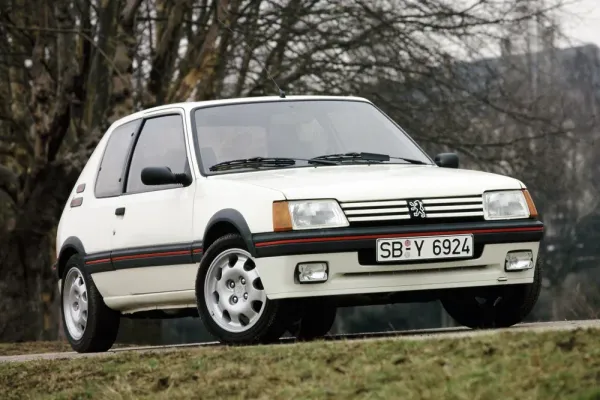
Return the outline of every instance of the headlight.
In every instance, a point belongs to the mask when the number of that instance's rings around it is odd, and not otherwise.
[[[301,201],[277,202],[273,203],[273,223],[275,231],[311,229],[343,227],[350,225],[336,200],[303,200]]]
[[[515,190],[513,191],[505,191],[485,192],[483,195],[483,204],[484,216],[486,220],[517,219],[529,218],[532,214],[529,206],[530,198],[525,197],[529,194],[519,190]]]
[[[289,210],[291,217],[293,229],[306,229],[327,228],[348,226],[348,222],[338,203],[333,200],[312,200],[308,201],[294,201],[288,202]]]

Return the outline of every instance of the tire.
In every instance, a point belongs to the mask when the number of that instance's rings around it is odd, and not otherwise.
[[[237,234],[227,234],[213,242],[203,256],[198,269],[195,288],[197,306],[199,315],[209,332],[224,344],[245,344],[268,343],[278,340],[286,330],[285,323],[286,310],[281,301],[267,299],[258,272],[241,236]],[[233,281],[234,287],[229,286]]]
[[[293,330],[289,331],[300,341],[311,340],[324,337],[332,328],[337,314],[337,307],[328,301],[310,299],[303,305],[300,318],[298,318]]]
[[[541,290],[542,272],[542,263],[540,257],[538,256],[534,274],[534,282],[530,284],[524,284],[483,288],[473,288],[457,290],[452,292],[441,300],[443,306],[447,313],[459,324],[474,329],[485,329],[510,327],[523,321],[533,309],[538,299]],[[478,297],[484,298],[485,302],[479,302]]]
[[[62,322],[67,339],[74,350],[80,353],[104,352],[110,349],[114,343],[118,333],[120,321],[120,313],[107,307],[89,274],[85,271],[83,256],[76,254],[68,259],[62,279],[61,290],[61,308]],[[83,325],[77,325],[77,321],[82,322],[77,316],[87,315],[87,319]],[[85,307],[83,299],[87,299],[87,308],[86,313],[82,312]]]

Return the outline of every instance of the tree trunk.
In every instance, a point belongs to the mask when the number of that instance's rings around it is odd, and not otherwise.
[[[21,230],[10,234],[8,240],[4,242],[2,248],[5,254],[0,255],[2,268],[0,270],[0,290],[3,300],[0,304],[0,341],[52,340],[56,338],[56,328],[58,321],[57,296],[56,283],[50,267],[52,261],[48,250],[52,246],[50,238],[46,235]]]
[[[31,194],[16,215],[14,228],[0,238],[0,306],[0,341],[56,340],[60,315],[59,310],[57,279],[51,267],[55,260],[55,228],[69,193],[77,178],[78,168],[66,169],[56,166],[49,166],[37,176],[36,181],[31,184],[32,190]]]

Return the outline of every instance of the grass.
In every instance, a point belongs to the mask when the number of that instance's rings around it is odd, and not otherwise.
[[[72,348],[67,341],[38,341],[36,342],[8,343],[0,343],[0,356],[9,356],[27,354],[36,354],[60,352],[73,352]],[[121,344],[117,343],[112,347],[115,348],[134,347],[134,345],[128,344]]]
[[[531,332],[513,332],[457,339],[404,340],[399,338],[367,341],[333,341],[269,346],[200,348],[148,353],[129,352],[85,359],[39,361],[0,364],[0,398],[5,399],[184,399],[346,399],[357,398],[380,399],[587,399],[600,399],[600,330],[581,330],[539,333]]]
[[[33,354],[44,353],[63,352],[72,351],[72,349],[68,342],[64,341],[39,341],[37,342],[9,343],[0,343],[0,356],[7,356],[23,354]]]

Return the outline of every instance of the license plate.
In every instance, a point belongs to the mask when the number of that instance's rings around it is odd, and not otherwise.
[[[377,262],[402,261],[457,258],[467,258],[473,256],[473,235],[454,235],[452,236],[414,237],[403,238],[383,239],[377,239]]]

